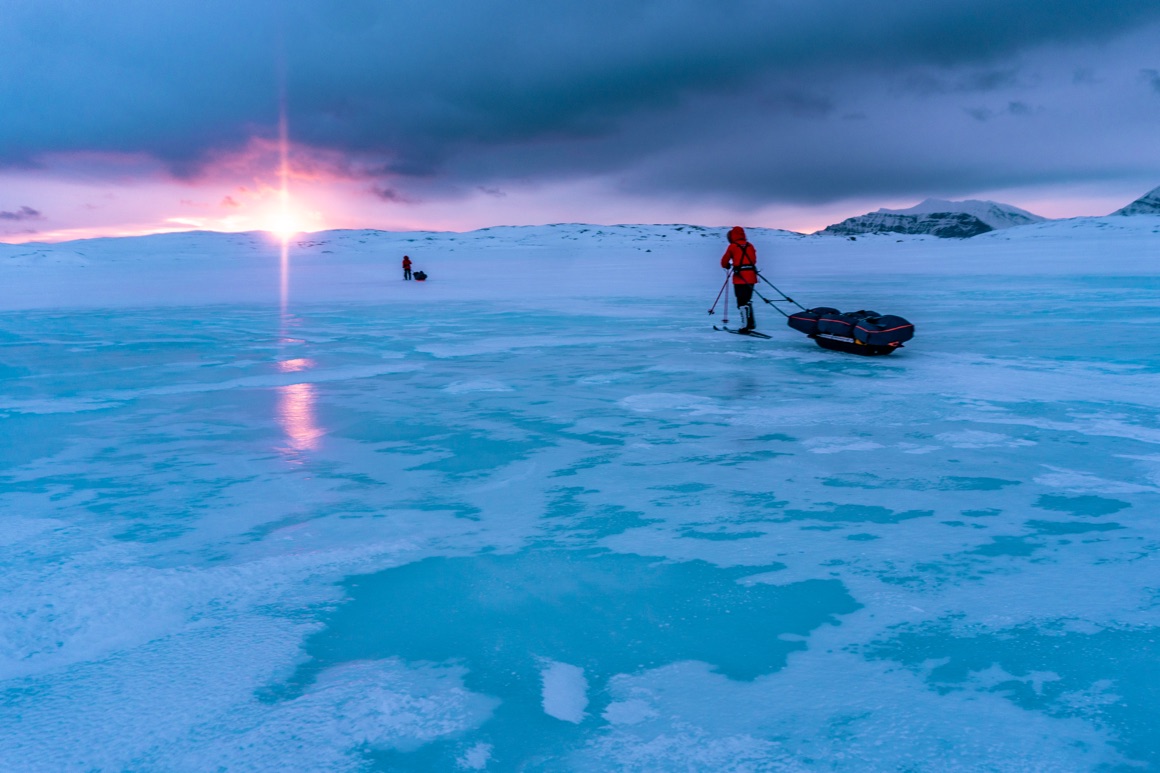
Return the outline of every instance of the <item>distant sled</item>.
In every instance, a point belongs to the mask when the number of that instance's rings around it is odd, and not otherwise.
[[[891,354],[914,336],[914,325],[902,317],[891,315],[881,315],[874,311],[864,310],[842,313],[832,307],[816,307],[787,316],[787,324],[792,328],[809,336],[822,348],[867,356],[877,356]]]

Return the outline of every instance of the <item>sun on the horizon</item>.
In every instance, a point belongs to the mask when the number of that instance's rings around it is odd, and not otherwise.
[[[322,224],[320,213],[308,211],[297,206],[288,193],[280,191],[276,207],[269,211],[264,219],[261,228],[282,241],[287,241],[295,236],[306,232],[318,230]]]
[[[275,236],[281,241],[287,241],[308,229],[303,224],[293,213],[287,212],[285,213],[280,213],[271,220],[263,230],[265,230]]]
[[[284,104],[279,121],[279,136],[278,147],[280,158],[278,173],[280,184],[278,191],[277,207],[266,230],[276,236],[284,244],[295,236],[308,230],[306,215],[294,206],[290,193],[290,179],[292,175],[292,169],[290,161],[290,145],[288,137],[288,128]]]

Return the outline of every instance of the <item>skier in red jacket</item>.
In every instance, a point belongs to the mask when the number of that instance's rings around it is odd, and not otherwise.
[[[742,318],[741,333],[755,330],[755,318],[751,301],[758,278],[756,266],[756,248],[746,240],[746,235],[743,227],[737,226],[729,230],[728,237],[730,243],[721,260],[721,267],[733,270],[732,281],[737,303]]]
[[[402,264],[404,276],[404,280],[412,280],[412,273],[411,268],[412,262],[409,257],[405,255],[402,260]]]

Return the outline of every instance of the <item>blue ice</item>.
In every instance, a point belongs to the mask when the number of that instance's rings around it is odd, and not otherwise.
[[[763,310],[771,342],[713,333],[702,302],[713,281],[630,296],[631,285],[504,295],[480,278],[482,299],[432,269],[422,301],[392,285],[385,300],[331,288],[323,298],[292,282],[286,303],[228,296],[182,305],[146,293],[144,302],[42,304],[0,312],[0,767],[13,770],[1133,770],[1160,767],[1160,571],[1160,437],[1159,280],[1150,272],[965,275],[914,272],[885,278],[799,274],[793,292],[838,307],[880,306],[918,322],[918,337],[898,354],[873,360],[821,350]]]

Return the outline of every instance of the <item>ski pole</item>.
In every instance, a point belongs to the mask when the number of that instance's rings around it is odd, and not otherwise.
[[[732,271],[731,269],[727,274],[724,282],[712,306],[708,312],[711,315],[715,313],[715,309],[717,304],[720,300],[723,293],[729,281]],[[727,307],[726,309],[726,316],[727,314]]]
[[[723,325],[727,327],[729,322],[728,318],[729,300],[727,296],[723,305]],[[734,269],[730,268],[727,274],[726,281],[726,286],[727,286],[734,273]]]

